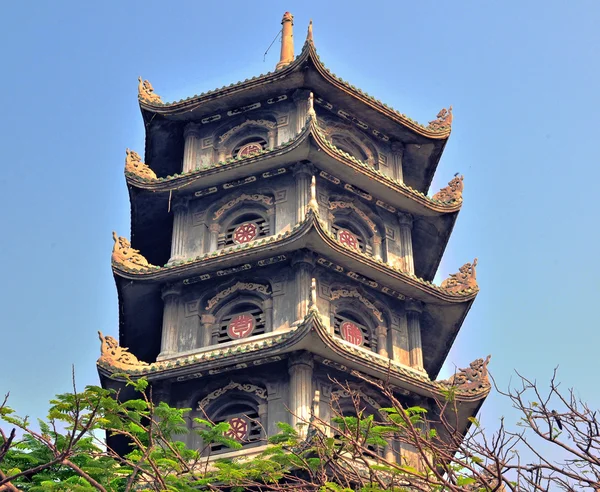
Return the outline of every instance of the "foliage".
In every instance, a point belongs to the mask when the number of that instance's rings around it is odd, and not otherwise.
[[[542,393],[535,383],[521,377],[521,388],[502,393],[522,413],[518,432],[506,430],[503,421],[493,435],[485,433],[476,419],[472,418],[470,431],[464,436],[456,426],[456,401],[452,394],[439,403],[435,417],[419,406],[405,407],[397,398],[392,388],[383,382],[369,380],[355,372],[356,377],[378,391],[390,403],[375,415],[367,413],[360,391],[345,382],[334,382],[353,400],[353,412],[343,411],[333,399],[328,418],[320,418],[317,404],[305,432],[284,423],[279,424],[280,432],[269,439],[269,445],[250,458],[218,459],[211,455],[211,445],[218,444],[235,449],[241,445],[227,436],[229,424],[196,418],[194,428],[203,441],[202,449],[189,449],[177,438],[190,431],[187,420],[189,409],[175,409],[164,403],[153,403],[152,390],[145,379],[127,380],[127,384],[136,391],[137,398],[122,401],[118,392],[93,386],[59,395],[51,402],[47,418],[33,426],[27,418],[18,417],[5,400],[0,407],[0,417],[8,427],[0,430],[0,491],[108,491],[287,490],[324,492],[435,491],[495,491],[600,490],[600,439],[596,414],[569,392],[565,397],[552,379],[549,391]],[[105,434],[128,440],[129,452],[122,457],[104,441]],[[549,443],[563,451],[563,462],[553,462],[543,455],[539,442]],[[392,449],[403,449],[401,458]],[[528,455],[527,464],[522,459],[523,452]]]

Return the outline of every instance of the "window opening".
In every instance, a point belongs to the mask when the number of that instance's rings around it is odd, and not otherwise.
[[[247,337],[261,334],[265,332],[265,315],[261,308],[251,303],[244,303],[238,305],[228,314],[222,318],[217,339],[217,343],[223,343],[238,339],[247,338]]]
[[[372,342],[368,328],[357,319],[356,317],[349,313],[341,312],[334,315],[334,330],[336,335],[353,344],[373,350]]]

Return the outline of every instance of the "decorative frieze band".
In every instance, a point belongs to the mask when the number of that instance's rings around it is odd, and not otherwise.
[[[265,195],[259,194],[246,194],[244,193],[239,196],[231,200],[224,205],[220,208],[214,213],[214,220],[217,220],[223,213],[232,208],[239,203],[245,201],[250,201],[261,202],[269,206],[273,204],[273,198]]]
[[[219,301],[227,297],[235,292],[239,290],[256,291],[266,295],[270,294],[269,293],[269,286],[255,283],[237,282],[236,284],[228,288],[221,291],[208,301],[206,308],[207,311],[212,309]]]
[[[331,301],[336,300],[340,298],[356,298],[367,307],[367,309],[371,310],[373,314],[377,319],[378,321],[383,322],[382,314],[373,304],[373,303],[363,296],[355,289],[340,289],[338,290],[332,290],[330,295]]]

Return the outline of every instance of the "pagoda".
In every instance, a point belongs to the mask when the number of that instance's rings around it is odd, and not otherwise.
[[[266,437],[278,432],[277,422],[287,422],[304,432],[312,414],[329,420],[333,400],[343,412],[351,408],[350,396],[332,380],[343,381],[360,393],[370,413],[387,404],[353,372],[388,381],[406,405],[421,405],[435,415],[437,401],[454,385],[461,430],[466,430],[490,390],[485,360],[479,359],[449,380],[435,380],[477,293],[476,262],[466,264],[438,286],[432,283],[463,201],[463,176],[455,176],[445,188],[429,197],[428,190],[451,131],[452,109],[443,110],[425,127],[332,74],[317,56],[311,25],[299,56],[294,56],[292,15],[286,12],[282,21],[281,58],[272,72],[170,104],[162,101],[149,82],[139,78],[139,101],[146,131],[145,158],[128,148],[124,170],[131,203],[131,241],[114,233],[112,267],[119,297],[119,340],[100,334],[102,345],[98,368],[103,387],[123,388],[122,373],[149,379],[155,398],[178,408],[191,407],[190,430],[195,416],[230,423],[229,436],[243,444],[239,451],[213,446],[212,452],[222,456],[250,455],[266,446]],[[395,442],[380,451],[389,459],[411,459],[415,450]],[[182,437],[193,448],[201,447],[197,433]]]

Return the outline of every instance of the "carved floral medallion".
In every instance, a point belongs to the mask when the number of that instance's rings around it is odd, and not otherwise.
[[[229,430],[224,433],[225,436],[235,440],[239,442],[247,440],[249,428],[248,422],[244,418],[240,417],[234,417],[230,419],[229,418],[228,422],[230,426]]]
[[[354,249],[358,249],[358,241],[355,235],[347,230],[343,229],[338,232],[338,239],[340,243],[344,245]]]
[[[247,243],[255,239],[257,235],[258,231],[256,224],[252,223],[244,223],[236,228],[233,233],[233,239],[234,243],[239,244]]]

